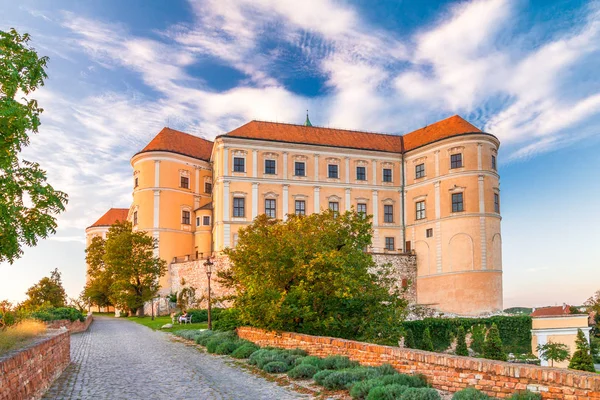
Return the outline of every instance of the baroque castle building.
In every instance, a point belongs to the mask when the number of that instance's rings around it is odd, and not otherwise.
[[[239,229],[249,224],[259,213],[285,220],[287,213],[308,214],[329,208],[341,212],[352,209],[374,216],[371,253],[416,259],[410,281],[414,288],[414,302],[452,313],[472,315],[502,310],[502,273],[499,176],[497,170],[498,139],[456,115],[404,135],[391,135],[311,126],[309,119],[304,125],[253,121],[215,138],[214,142],[165,127],[151,142],[131,158],[133,199],[130,209],[112,209],[86,230],[88,242],[93,235],[104,235],[113,222],[126,219],[132,222],[134,229],[146,231],[159,241],[156,254],[167,261],[170,272],[160,281],[165,293],[175,290],[182,275],[178,265],[197,261],[196,270],[202,270],[201,260],[212,254],[219,255],[224,248],[236,246]]]

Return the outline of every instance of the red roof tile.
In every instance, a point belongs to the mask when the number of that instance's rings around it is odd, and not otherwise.
[[[340,147],[400,153],[402,148],[402,140],[400,135],[385,134],[299,125],[258,121],[252,121],[226,134],[225,136],[232,137],[255,139],[293,143]],[[467,133],[478,133],[482,131],[459,116],[456,115],[404,135],[405,152],[433,142],[442,139]]]
[[[99,219],[93,224],[89,228],[94,227],[107,226],[112,226],[115,222],[120,221],[126,221],[128,216],[129,208],[111,208]]]
[[[137,154],[153,151],[166,151],[180,154],[207,161],[210,161],[213,146],[213,142],[207,140],[193,135],[166,127],[161,130],[143,150]]]
[[[532,317],[559,316],[570,315],[570,306],[565,304],[561,306],[556,306],[536,308],[531,314]]]

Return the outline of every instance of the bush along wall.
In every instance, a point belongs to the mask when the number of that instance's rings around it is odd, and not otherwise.
[[[473,326],[482,325],[490,328],[494,323],[498,328],[504,349],[508,353],[523,354],[532,352],[531,343],[531,337],[532,321],[530,316],[494,316],[487,318],[428,318],[417,321],[407,321],[403,323],[403,328],[411,330],[414,336],[416,347],[422,348],[422,339],[426,328],[429,328],[433,345],[435,351],[444,351],[450,346],[453,339],[456,335],[459,326],[462,326],[468,333]]]

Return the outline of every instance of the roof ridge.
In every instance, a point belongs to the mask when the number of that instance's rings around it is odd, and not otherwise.
[[[273,124],[288,125],[302,127],[306,128],[325,129],[329,129],[357,133],[362,133],[378,135],[387,136],[402,136],[402,134],[387,133],[364,130],[353,130],[349,129],[332,127],[316,126],[315,125],[307,126],[303,124],[298,124],[282,122],[271,121],[263,120],[251,120],[251,121],[233,130],[238,129],[252,122],[268,123]]]
[[[165,129],[166,129],[182,134],[196,138],[198,138],[211,143],[214,143],[214,141],[209,140],[203,137],[199,136],[186,132],[171,128],[167,126],[166,126],[156,135],[158,135]]]

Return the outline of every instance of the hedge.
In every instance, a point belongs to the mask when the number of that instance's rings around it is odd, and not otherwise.
[[[429,328],[435,351],[443,351],[447,349],[456,335],[458,327],[461,326],[468,332],[472,326],[483,325],[489,328],[494,323],[497,325],[504,348],[507,353],[523,354],[532,352],[531,343],[531,338],[532,320],[530,316],[494,316],[487,318],[428,318],[416,321],[407,321],[403,322],[403,328],[411,330],[414,335],[417,347],[421,348],[421,339],[426,328]]]
[[[62,320],[69,320],[73,322],[78,320],[84,322],[86,317],[82,312],[75,308],[71,307],[60,307],[58,308],[47,308],[37,311],[31,313],[30,316],[36,319],[47,322],[47,321]]]

